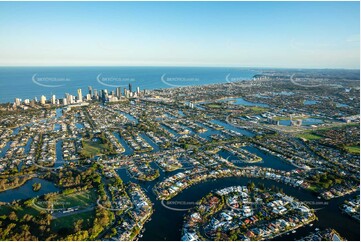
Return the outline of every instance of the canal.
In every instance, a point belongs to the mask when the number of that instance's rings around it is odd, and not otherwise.
[[[135,152],[133,150],[127,143],[119,134],[118,132],[113,132],[113,134],[117,139],[121,145],[122,145],[125,150],[122,154],[125,155],[131,155]]]
[[[253,163],[249,163],[243,162],[236,156],[226,150],[220,150],[218,153],[221,157],[233,163],[235,163],[235,165],[239,167],[254,166],[263,167],[267,167],[279,170],[290,171],[296,168],[296,167],[281,159],[271,154],[264,152],[257,148],[252,146],[246,146],[240,148],[248,151],[262,158],[262,161]]]
[[[54,164],[54,168],[57,168],[64,165],[63,153],[62,148],[63,141],[62,140],[58,140],[56,143],[56,160]]]
[[[119,111],[119,113],[123,115],[130,121],[136,124],[138,124],[138,122],[139,122],[137,118],[136,118],[130,114],[122,111]]]
[[[139,134],[141,138],[142,138],[153,148],[152,150],[153,154],[154,152],[158,152],[160,150],[158,145],[147,135],[145,133],[141,133]]]
[[[242,128],[239,128],[225,122],[218,120],[212,120],[211,122],[213,123],[221,126],[228,130],[234,131],[242,134],[243,135],[247,136],[248,137],[252,137],[256,135],[254,133]]]
[[[283,190],[287,194],[293,196],[309,205],[312,208],[316,209],[315,213],[320,220],[313,222],[313,227],[306,226],[296,230],[296,233],[275,238],[279,240],[294,240],[308,234],[318,228],[322,229],[327,228],[334,228],[343,236],[350,240],[358,240],[360,236],[359,223],[341,212],[338,207],[344,200],[356,194],[352,194],[341,198],[337,198],[330,201],[318,200],[317,195],[302,189],[293,187],[267,179],[237,177],[223,178],[215,180],[209,180],[195,185],[185,190],[169,201],[164,201],[167,207],[163,206],[161,201],[157,200],[155,194],[151,191],[155,184],[167,177],[182,171],[182,170],[166,173],[160,170],[160,177],[153,181],[149,182],[140,182],[130,177],[126,169],[118,169],[117,172],[124,182],[136,182],[143,188],[154,205],[154,212],[150,220],[144,225],[145,231],[141,240],[151,241],[158,240],[181,240],[181,230],[183,223],[183,217],[186,213],[188,208],[194,207],[197,201],[210,192],[230,186],[241,185],[246,185],[250,181],[256,184],[260,183],[264,184],[267,188],[277,187]],[[279,158],[270,162],[276,163],[285,170],[292,168],[289,164],[282,162]],[[254,151],[263,158],[267,158],[266,154],[262,154],[262,152],[253,147],[247,147],[250,151]]]

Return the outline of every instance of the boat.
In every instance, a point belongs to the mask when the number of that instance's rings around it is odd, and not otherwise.
[[[315,231],[319,231],[319,228],[316,228]]]
[[[308,225],[311,227],[314,225],[312,224]]]
[[[293,230],[292,233],[296,233],[296,230]]]

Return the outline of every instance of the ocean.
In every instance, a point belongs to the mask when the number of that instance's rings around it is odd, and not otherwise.
[[[37,97],[39,101],[41,95],[45,95],[48,101],[52,95],[56,95],[56,98],[63,98],[65,93],[77,95],[77,89],[81,87],[83,96],[88,93],[88,86],[98,90],[105,89],[109,92],[115,90],[116,87],[121,87],[122,91],[131,84],[133,92],[138,87],[142,90],[150,90],[164,88],[210,84],[230,82],[250,79],[255,75],[260,73],[261,69],[251,68],[222,68],[200,67],[0,67],[0,103],[13,102],[14,98],[31,99]]]

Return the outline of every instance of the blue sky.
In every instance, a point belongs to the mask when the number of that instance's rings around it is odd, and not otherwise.
[[[247,67],[324,68],[360,68],[360,10],[359,2],[11,2],[0,2],[0,66],[10,66],[116,66],[224,66]]]

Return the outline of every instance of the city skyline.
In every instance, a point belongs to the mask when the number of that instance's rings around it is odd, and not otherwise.
[[[360,61],[359,26],[359,2],[183,2],[55,2],[51,3],[41,2],[12,3],[1,2],[0,15],[1,51],[0,66],[185,66],[230,67],[309,68],[334,68],[359,69]]]

